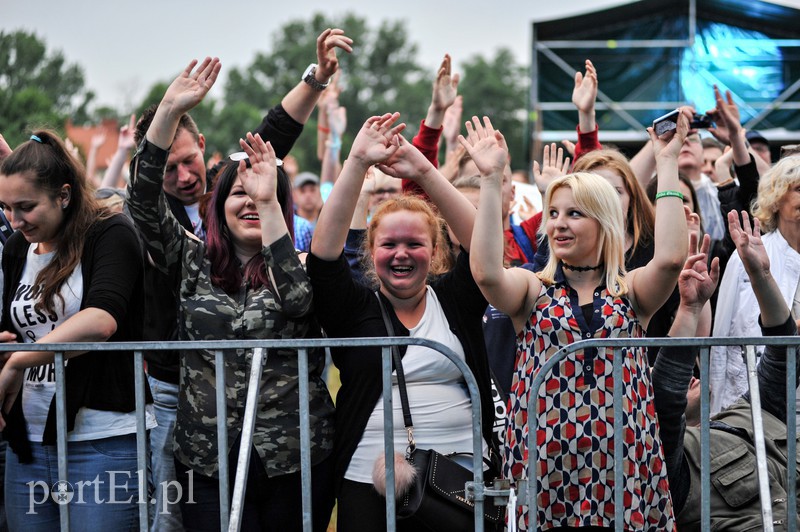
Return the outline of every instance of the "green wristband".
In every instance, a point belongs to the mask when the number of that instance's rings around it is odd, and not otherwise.
[[[682,202],[685,196],[681,192],[673,190],[667,190],[659,192],[655,195],[655,201],[665,197],[675,197],[680,198]]]

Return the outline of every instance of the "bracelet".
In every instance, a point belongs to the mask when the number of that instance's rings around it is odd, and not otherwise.
[[[655,201],[665,197],[675,197],[680,198],[683,202],[684,196],[681,192],[673,190],[667,190],[659,192],[655,195]]]
[[[317,130],[321,132],[327,134],[331,133],[330,132],[330,129],[322,126],[320,125],[318,125]]]

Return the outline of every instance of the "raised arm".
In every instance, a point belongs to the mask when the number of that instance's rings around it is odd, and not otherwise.
[[[596,69],[588,58],[585,62],[585,73],[576,72],[575,77],[575,83],[572,95],[572,101],[578,111],[579,118],[578,133],[589,133],[595,131],[597,127],[595,119],[595,105],[598,89],[598,83]]]
[[[554,142],[549,145],[546,143],[543,149],[543,159],[541,167],[537,161],[533,161],[533,169],[534,181],[543,197],[549,184],[555,179],[569,173],[570,165],[570,157],[564,157],[564,148],[558,147]]]
[[[99,188],[103,188],[107,187],[114,188],[118,187],[123,167],[132,149],[135,148],[134,135],[136,115],[132,114],[128,124],[121,127],[118,136],[118,141],[117,150],[111,160],[100,184]]]
[[[720,140],[730,145],[733,152],[733,161],[738,167],[750,163],[750,156],[744,139],[740,133],[742,129],[740,122],[740,115],[738,107],[734,101],[730,91],[726,91],[726,96],[724,100],[718,87],[714,85],[714,91],[716,104],[716,108],[707,113],[716,121],[717,127],[708,129],[713,134]]]
[[[399,117],[399,113],[371,117],[364,124],[354,140],[349,156],[343,166],[342,171],[320,213],[311,246],[311,253],[322,260],[335,260],[341,255],[365,176],[369,167],[379,162],[387,160],[399,147],[399,133],[405,128],[405,124],[394,125]]]
[[[652,128],[648,128],[654,148],[657,166],[658,184],[656,198],[656,214],[653,259],[644,266],[628,273],[629,287],[634,297],[633,302],[640,320],[646,324],[652,316],[665,302],[673,290],[687,256],[688,244],[688,233],[682,198],[679,192],[678,165],[677,158],[688,132],[692,110],[686,106],[679,117],[677,130],[668,133],[662,138],[657,137]]]
[[[520,268],[505,269],[503,263],[504,243],[502,213],[502,189],[503,175],[508,155],[501,133],[493,129],[488,118],[484,117],[484,127],[473,117],[474,126],[467,121],[468,138],[458,137],[461,143],[469,153],[481,173],[481,186],[477,217],[473,231],[470,256],[470,266],[475,280],[488,302],[511,317],[515,330],[519,330],[524,322],[523,316],[526,311],[529,291],[538,293],[540,282],[536,276],[527,270]]]
[[[693,370],[699,348],[665,347],[659,351],[652,374],[656,410],[661,428],[661,438],[671,488],[675,504],[682,508],[690,489],[683,450],[684,431],[687,421],[684,415],[688,403],[687,392],[699,384],[693,380]],[[669,333],[670,337],[695,337],[703,308],[716,288],[719,277],[719,261],[715,258],[709,271],[706,265],[706,255],[710,246],[710,237],[706,234],[700,253],[691,255],[687,260],[679,277],[680,304]],[[696,246],[696,235],[691,238]]]
[[[336,72],[338,68],[338,59],[336,53],[337,48],[351,53],[353,40],[345,35],[343,29],[329,29],[322,32],[317,39],[317,62],[313,77],[320,87],[324,88]],[[283,98],[281,103],[287,114],[301,124],[305,124],[311,115],[321,95],[321,90],[302,80]]]
[[[749,214],[745,211],[741,211],[741,224],[735,211],[730,211],[728,215],[728,223],[731,236],[749,279],[758,303],[761,314],[761,322],[764,327],[773,327],[783,324],[788,318],[790,313],[782,294],[770,270],[770,261],[762,241],[759,220],[754,217],[752,229]]]
[[[430,202],[434,204],[463,247],[468,251],[473,229],[476,212],[474,206],[457,190],[453,186],[416,147],[401,137],[399,143],[399,148],[389,159],[377,167],[382,171],[390,176],[412,181],[422,191]]]
[[[174,80],[165,93],[155,113],[150,126],[146,134],[146,139],[157,147],[166,150],[170,148],[178,128],[180,118],[202,101],[217,79],[221,66],[219,59],[207,57],[198,67],[198,60],[192,60],[180,75]]]

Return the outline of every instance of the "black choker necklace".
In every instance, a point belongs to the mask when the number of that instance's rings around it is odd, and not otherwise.
[[[562,267],[568,270],[578,272],[584,272],[597,270],[603,267],[602,263],[595,266],[573,266],[562,262]]]

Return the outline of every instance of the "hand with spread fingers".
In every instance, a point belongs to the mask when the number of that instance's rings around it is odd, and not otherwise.
[[[367,167],[387,160],[399,147],[399,134],[406,127],[405,123],[395,124],[401,115],[395,112],[369,118],[362,127],[353,142],[349,157],[361,162]]]
[[[709,269],[707,262],[707,258],[711,240],[709,235],[704,235],[701,247],[697,253],[692,253],[687,259],[679,276],[678,285],[682,305],[701,309],[711,297],[716,289],[719,279],[719,258],[714,258]],[[697,250],[697,234],[693,233],[690,237],[690,247]]]
[[[275,153],[270,143],[262,140],[259,134],[248,133],[246,141],[240,138],[240,146],[248,156],[248,160],[239,161],[237,171],[244,190],[254,203],[258,204],[271,202],[276,200],[277,179],[277,169]]]
[[[564,148],[558,147],[554,142],[549,145],[545,144],[543,151],[543,159],[541,167],[536,160],[533,164],[534,182],[543,194],[549,185],[554,179],[568,174],[570,169],[570,157],[564,157]]]
[[[494,129],[489,118],[484,115],[482,124],[478,117],[474,116],[471,121],[465,122],[467,137],[459,136],[459,143],[465,148],[476,165],[482,176],[502,175],[509,158],[507,146],[502,133]]]
[[[757,217],[752,219],[752,225],[747,211],[741,211],[741,223],[737,211],[729,211],[728,216],[728,224],[731,237],[745,270],[751,278],[755,276],[770,276],[770,260],[761,237],[760,222]]]

